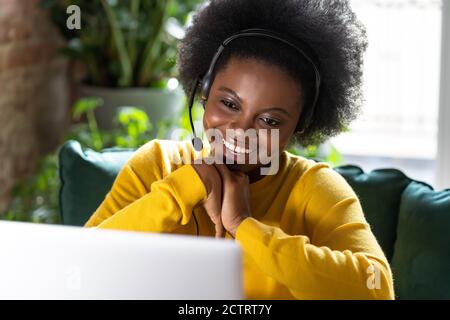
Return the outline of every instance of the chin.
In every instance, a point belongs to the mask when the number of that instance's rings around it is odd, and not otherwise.
[[[236,164],[226,164],[225,162],[225,164],[230,171],[238,171],[246,173],[246,172],[247,171],[243,170],[242,165]]]
[[[225,162],[227,161],[224,159],[223,162],[227,167],[230,171],[239,171],[247,174],[252,171],[258,168],[259,166],[252,165],[246,164],[239,164],[233,163],[229,164]]]

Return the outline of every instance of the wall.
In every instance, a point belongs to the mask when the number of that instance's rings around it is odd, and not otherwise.
[[[436,188],[438,190],[445,188],[450,188],[450,0],[443,0],[442,33],[441,60],[441,74],[440,97],[439,125],[438,140],[438,159],[437,157],[438,168],[436,174],[437,183]]]
[[[46,12],[37,7],[38,0],[0,0],[0,212],[5,209],[9,201],[11,190],[15,182],[28,174],[32,173],[40,156],[47,152],[55,150],[63,133],[68,125],[68,82],[67,61],[57,54],[58,47],[62,45],[63,41],[51,23]]]

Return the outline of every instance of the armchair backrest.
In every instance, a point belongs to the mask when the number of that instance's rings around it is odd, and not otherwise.
[[[352,187],[359,198],[367,220],[371,227],[392,267],[397,298],[427,298],[450,299],[450,189],[437,192],[425,183],[411,179],[398,169],[379,169],[366,173],[360,167],[353,165],[346,165],[333,168],[343,176]],[[59,166],[61,185],[59,198],[62,222],[67,225],[82,226],[101,203],[109,190],[121,168],[133,154],[134,150],[117,148],[106,149],[100,152],[83,149],[77,141],[68,141],[59,149]]]

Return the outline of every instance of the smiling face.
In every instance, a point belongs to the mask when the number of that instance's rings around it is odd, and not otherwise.
[[[266,147],[270,152],[270,129],[279,129],[279,152],[283,151],[294,132],[300,116],[301,110],[302,91],[298,82],[279,67],[261,62],[255,59],[231,58],[223,69],[216,74],[205,108],[203,120],[204,130],[217,129],[226,140],[222,146],[224,155],[236,162],[236,154],[230,151],[233,147],[233,143],[237,147],[236,139],[227,134],[227,129],[235,130],[240,129],[244,131],[255,128],[258,136],[259,129],[266,129],[268,133],[268,141],[258,138],[258,148]],[[232,169],[248,173],[260,167],[262,163],[249,163],[247,154],[245,163],[231,165]],[[252,151],[251,144],[247,139],[245,146],[241,145],[235,152],[248,153]],[[264,142],[266,146],[259,145]]]

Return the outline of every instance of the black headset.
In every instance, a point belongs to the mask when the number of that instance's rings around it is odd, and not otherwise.
[[[315,56],[314,52],[307,44],[302,41],[288,37],[272,30],[257,28],[252,28],[243,30],[225,39],[216,52],[206,73],[203,77],[201,81],[197,78],[191,91],[189,102],[189,116],[191,128],[193,132],[194,137],[192,141],[195,150],[198,151],[202,150],[203,146],[202,140],[196,135],[192,119],[192,109],[196,92],[198,87],[201,86],[201,103],[204,109],[209,95],[214,75],[214,71],[216,63],[226,46],[232,41],[238,38],[245,37],[261,37],[275,39],[280,41],[290,46],[295,49],[310,63],[314,70],[315,76],[315,94],[313,102],[306,115],[301,117],[300,124],[300,128],[304,131],[309,126],[319,97],[321,81],[317,59]],[[312,60],[314,56],[316,60]]]

